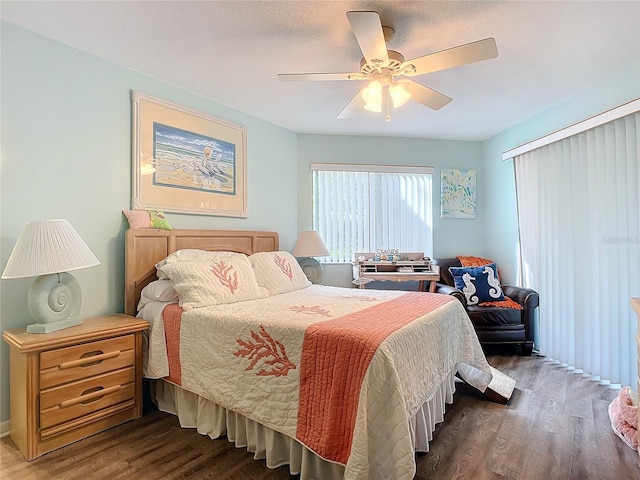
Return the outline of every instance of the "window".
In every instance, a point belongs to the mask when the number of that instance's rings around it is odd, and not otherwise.
[[[421,252],[432,257],[432,167],[384,166],[332,164],[312,164],[313,180],[313,228],[319,232],[330,253],[329,262],[353,262],[356,252],[374,252],[378,249],[397,249],[402,252]]]

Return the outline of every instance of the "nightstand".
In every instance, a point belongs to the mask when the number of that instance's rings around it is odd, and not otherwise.
[[[123,314],[117,314],[86,319],[83,324],[46,334],[30,334],[23,328],[3,332],[3,338],[10,346],[10,418],[11,438],[28,461],[48,452],[142,415],[142,334],[148,327],[148,322]]]

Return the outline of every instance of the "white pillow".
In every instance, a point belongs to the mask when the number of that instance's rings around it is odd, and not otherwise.
[[[230,256],[245,256],[244,254],[226,251],[211,251],[196,249],[181,249],[168,255],[167,257],[156,264],[156,268],[158,271],[157,275],[159,279],[167,279],[166,275],[159,269],[164,265],[184,261],[195,261],[206,260],[217,261],[222,258]]]
[[[258,285],[267,289],[270,295],[288,292],[308,287],[312,284],[307,278],[296,259],[291,253],[284,251],[279,251],[275,252],[261,252],[255,253],[248,258],[253,267]]]
[[[239,254],[221,258],[217,260],[180,261],[163,265],[158,269],[167,275],[179,296],[179,304],[185,311],[195,308],[263,298],[268,295],[267,291],[259,286],[250,263],[245,255]]]
[[[178,301],[178,293],[173,287],[168,279],[157,280],[150,283],[143,288],[138,306],[138,311],[142,309],[147,303],[154,302],[173,302]]]

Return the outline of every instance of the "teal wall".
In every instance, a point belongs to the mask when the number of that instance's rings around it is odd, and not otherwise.
[[[355,163],[359,164],[432,166],[436,169],[433,178],[433,225],[434,257],[455,256],[456,254],[479,255],[484,253],[483,222],[486,217],[486,206],[483,189],[479,189],[477,215],[475,219],[441,219],[439,210],[440,202],[440,168],[477,169],[477,185],[484,184],[483,157],[482,142],[449,141],[429,139],[351,136],[310,135],[301,134],[298,138],[298,179],[299,183],[298,212],[298,224],[301,229],[310,229],[312,224],[312,206],[311,202],[312,178],[309,165],[313,163]],[[325,265],[324,283],[342,286],[351,286],[352,274],[351,265]]]
[[[551,109],[544,111],[530,119],[506,130],[484,142],[484,187],[486,204],[486,216],[483,223],[486,256],[497,261],[505,283],[516,283],[518,276],[518,238],[515,182],[513,160],[502,161],[502,153],[514,148],[594,116],[640,97],[640,60],[622,70],[611,74],[605,81],[595,84],[585,91],[577,92],[574,96]]]
[[[55,218],[67,218],[102,262],[99,266],[74,272],[82,288],[83,300],[81,316],[89,316],[123,311],[124,273],[124,235],[127,225],[121,211],[130,208],[131,162],[131,90],[136,90],[245,126],[247,135],[248,191],[248,219],[167,214],[174,228],[263,229],[279,231],[282,249],[291,249],[297,237],[297,137],[294,133],[159,81],[117,66],[9,24],[1,23],[1,142],[0,221],[0,268],[4,268],[22,226],[28,221]],[[32,322],[26,306],[26,295],[33,278],[0,281],[0,326],[2,330],[22,327]],[[0,341],[0,422],[9,419],[8,345]]]
[[[639,66],[635,65],[558,106],[483,142],[470,142],[404,138],[298,135],[194,94],[99,59],[4,22],[0,25],[1,87],[0,265],[3,269],[23,224],[34,219],[68,218],[102,262],[100,266],[75,272],[83,290],[83,317],[123,310],[125,221],[120,211],[130,207],[131,163],[131,90],[137,90],[245,126],[247,133],[248,193],[248,219],[168,214],[169,221],[176,228],[268,229],[280,232],[282,249],[291,250],[299,230],[311,227],[311,177],[308,164],[316,162],[434,165],[434,256],[473,254],[496,258],[508,280],[515,280],[517,261],[517,225],[512,161],[502,162],[502,152],[640,96]],[[439,176],[441,168],[475,168],[478,172],[478,212],[476,220],[439,219]],[[0,329],[24,327],[29,321],[25,295],[33,279],[0,280]],[[8,347],[0,342],[0,423],[9,419]],[[349,266],[329,266],[325,283],[348,286],[352,275]]]

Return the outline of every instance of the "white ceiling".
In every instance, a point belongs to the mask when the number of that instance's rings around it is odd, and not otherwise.
[[[0,7],[2,19],[128,68],[136,70],[296,132],[331,134],[379,135],[470,140],[483,140],[563,101],[640,59],[640,1],[442,1],[101,1],[2,1]],[[350,10],[371,10],[379,12],[383,24],[395,28],[395,36],[388,46],[410,59],[489,37],[495,37],[500,55],[495,59],[412,78],[453,98],[453,102],[436,112],[411,101],[392,112],[392,122],[386,123],[383,114],[371,114],[349,119],[336,119],[337,114],[363,84],[352,81],[330,82],[284,82],[277,80],[277,73],[357,72],[362,55],[345,14]]]

